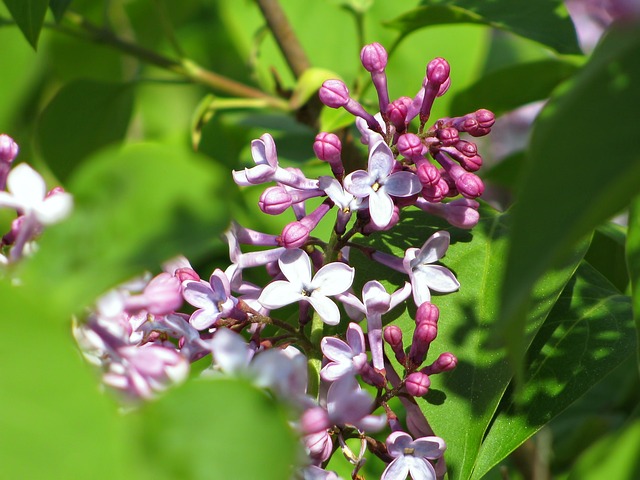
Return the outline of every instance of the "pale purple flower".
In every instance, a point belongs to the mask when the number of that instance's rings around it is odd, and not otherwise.
[[[423,437],[413,440],[409,434],[399,431],[390,434],[386,441],[388,452],[394,459],[387,467],[381,476],[381,480],[406,480],[408,474],[414,480],[436,480],[436,472],[428,459],[434,460],[440,458],[443,454],[446,448],[445,442],[441,438],[434,436]]]
[[[372,433],[380,430],[386,425],[386,415],[372,415],[371,412],[374,406],[374,401],[370,394],[362,389],[354,377],[349,376],[340,378],[340,379],[332,383],[328,390],[326,406],[330,425],[352,425],[362,431]]]
[[[287,280],[274,281],[265,287],[258,300],[265,308],[274,309],[296,302],[302,301],[309,302],[324,322],[329,325],[337,325],[340,320],[340,315],[337,305],[327,297],[343,293],[352,285],[355,270],[344,263],[336,262],[330,263],[321,268],[312,278],[311,262],[307,253],[299,249],[285,251],[278,260],[281,271]]]
[[[328,471],[320,467],[313,465],[311,465],[303,469],[301,473],[303,480],[341,480],[336,473],[332,471]]]
[[[211,276],[208,283],[201,281],[189,281],[185,283],[183,290],[184,299],[190,304],[198,308],[192,313],[189,321],[196,329],[201,330],[206,329],[213,325],[218,319],[228,317],[232,312],[238,300],[230,295],[230,285],[227,276],[220,269],[216,269]]]
[[[329,361],[322,369],[320,373],[321,377],[327,381],[335,381],[342,377],[359,373],[367,361],[364,337],[361,327],[356,323],[350,323],[346,332],[346,342],[340,339],[333,337],[326,337],[321,340],[321,348],[324,355]]]
[[[339,298],[342,302],[361,311],[367,317],[367,333],[369,340],[369,345],[372,355],[372,362],[374,367],[381,371],[384,367],[383,346],[382,315],[390,311],[407,298],[411,293],[411,285],[406,282],[403,288],[398,290],[392,294],[388,294],[384,286],[377,281],[369,281],[364,285],[362,294],[363,302],[360,302],[353,294],[341,295]]]
[[[414,173],[406,171],[393,172],[396,162],[388,145],[381,140],[370,149],[368,165],[368,171],[360,170],[355,171],[346,176],[344,180],[345,189],[356,197],[369,199],[369,210],[372,221],[377,227],[383,228],[389,224],[393,215],[394,209],[393,197],[407,197],[418,193],[422,190],[422,186],[418,178]]]
[[[403,263],[404,269],[409,275],[413,289],[413,297],[417,306],[431,299],[431,290],[441,293],[449,293],[458,290],[460,285],[452,272],[444,266],[431,265],[444,256],[449,246],[450,236],[447,231],[438,231],[428,239],[420,249],[411,248],[406,251]]]

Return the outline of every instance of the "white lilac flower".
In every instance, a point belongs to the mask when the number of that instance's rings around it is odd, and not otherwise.
[[[411,280],[414,300],[417,306],[431,299],[431,290],[441,293],[450,293],[459,289],[460,285],[453,273],[447,267],[432,264],[444,256],[449,246],[450,236],[447,231],[438,231],[428,239],[420,249],[410,248],[405,253],[403,265]]]
[[[354,171],[345,177],[344,182],[345,189],[356,197],[369,199],[369,210],[373,224],[380,228],[386,227],[391,221],[394,210],[394,205],[392,197],[407,197],[418,193],[423,189],[418,177],[414,173],[406,171],[393,171],[396,162],[388,145],[383,141],[379,141],[369,151],[368,171],[360,170]]]
[[[436,480],[437,476],[435,471],[428,459],[434,460],[442,456],[446,447],[445,443],[441,438],[433,436],[423,437],[413,440],[409,434],[399,431],[390,434],[386,441],[388,454],[395,459],[387,466],[381,477],[381,480],[406,480],[408,474],[414,480]]]
[[[258,300],[265,308],[273,309],[301,301],[309,302],[324,322],[329,325],[337,325],[340,320],[340,315],[337,305],[327,297],[345,292],[352,284],[354,276],[354,269],[343,263],[333,262],[324,266],[312,277],[311,262],[307,253],[299,249],[292,249],[282,254],[278,261],[281,271],[287,280],[274,281],[265,287]]]

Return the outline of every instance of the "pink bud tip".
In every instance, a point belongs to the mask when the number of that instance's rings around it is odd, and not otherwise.
[[[280,244],[286,248],[290,249],[302,247],[308,239],[310,234],[309,228],[299,221],[295,221],[285,226],[280,237]]]
[[[480,109],[473,113],[478,124],[481,128],[489,128],[494,125],[495,121],[495,115],[490,111],[486,109]]]
[[[452,127],[449,127],[437,130],[436,134],[438,138],[445,147],[453,145],[459,142],[459,135],[458,130]]]
[[[331,427],[327,412],[323,408],[318,406],[319,407],[311,407],[302,414],[300,425],[302,432],[306,435],[316,433]]]
[[[387,52],[381,44],[377,43],[373,43],[363,47],[360,54],[361,61],[365,69],[370,72],[382,72],[385,68],[387,64],[388,58]]]
[[[283,187],[276,186],[272,187],[268,187],[262,194],[258,202],[259,207],[264,213],[272,215],[278,215],[282,213],[290,207],[292,203],[292,199],[288,192]]]
[[[434,84],[439,85],[443,84],[449,78],[450,70],[450,65],[444,58],[438,57],[431,61],[427,66],[426,74],[429,81]]]
[[[384,338],[387,343],[392,347],[397,346],[402,344],[402,332],[400,328],[394,325],[384,328]]]
[[[200,281],[199,275],[191,268],[186,267],[182,267],[175,271],[175,275],[181,283],[185,281]]]
[[[331,108],[340,108],[347,104],[350,100],[349,91],[344,82],[337,80],[328,80],[324,82],[319,91],[320,100],[327,106]]]
[[[0,134],[0,162],[2,162],[10,164],[15,159],[19,152],[19,148],[16,142],[12,138],[5,134]]]
[[[387,108],[387,115],[392,124],[396,127],[397,130],[403,130],[405,123],[408,111],[412,103],[412,99],[408,97],[401,97],[389,104]]]
[[[418,308],[416,314],[416,323],[420,324],[426,322],[433,324],[437,324],[439,317],[439,310],[437,306],[429,302],[423,302]]]
[[[408,394],[415,397],[419,397],[423,396],[427,393],[430,386],[430,381],[429,376],[421,372],[414,372],[407,376],[405,383],[405,387]]]
[[[476,175],[472,173],[464,173],[458,177],[455,181],[455,185],[460,194],[467,198],[473,199],[481,196],[484,191],[484,185],[481,179]]]
[[[314,151],[318,159],[329,162],[330,163],[340,159],[342,147],[340,140],[337,135],[333,134],[334,133],[320,132],[315,138],[313,146]]]
[[[411,160],[422,157],[426,152],[426,148],[419,137],[411,132],[400,136],[397,141],[396,145],[400,154],[406,158]]]

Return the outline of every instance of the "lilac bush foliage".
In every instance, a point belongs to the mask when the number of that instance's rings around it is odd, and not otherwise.
[[[470,229],[479,221],[477,201],[485,187],[475,172],[483,164],[474,142],[460,138],[487,135],[495,119],[487,109],[428,124],[434,100],[445,93],[450,85],[449,64],[441,57],[429,62],[422,85],[413,98],[388,99],[386,71],[387,53],[379,43],[362,48],[361,62],[370,73],[379,99],[379,113],[372,114],[350,96],[346,85],[337,79],[324,82],[319,97],[330,108],[343,108],[358,117],[356,123],[368,155],[368,168],[347,172],[341,160],[342,143],[334,133],[319,133],[313,147],[317,157],[330,165],[332,176],[309,179],[300,170],[280,166],[274,139],[267,133],[250,144],[255,165],[232,173],[238,186],[266,185],[258,206],[263,213],[276,216],[291,208],[296,218],[277,235],[253,231],[233,223],[226,232],[231,264],[203,280],[184,257],[169,261],[158,276],[139,278],[104,295],[84,320],[75,322],[74,334],[86,358],[101,369],[104,383],[133,406],[188,378],[189,364],[211,354],[212,362],[202,375],[243,377],[291,406],[291,426],[299,432],[305,459],[295,472],[296,478],[338,478],[325,468],[338,449],[344,453],[356,474],[367,459],[367,451],[388,464],[381,478],[401,480],[409,475],[415,480],[442,478],[447,470],[444,461],[445,441],[434,434],[416,438],[405,432],[423,416],[419,409],[408,410],[405,427],[389,404],[391,398],[425,396],[430,386],[429,376],[455,369],[457,361],[454,352],[443,352],[433,362],[426,362],[430,346],[437,339],[439,311],[431,302],[431,293],[454,293],[460,286],[452,271],[437,263],[443,260],[449,247],[449,233],[441,230],[406,252],[403,258],[357,244],[357,236],[394,229],[405,209],[415,206],[460,228]],[[43,189],[31,203],[23,203],[20,186],[31,173],[22,173],[23,179],[8,178],[10,193],[3,193],[0,200],[42,225],[59,216],[66,197],[62,192],[45,199]],[[353,290],[354,279],[359,273],[349,261],[349,252],[359,249],[372,260],[409,276],[398,291],[390,291],[376,279],[365,283],[360,297]],[[417,308],[414,333],[406,349],[399,327],[385,324],[385,315],[411,298]],[[264,266],[273,281],[261,287],[244,279],[244,270]],[[337,215],[330,239],[315,238],[314,229],[333,210]],[[403,371],[398,373],[385,356],[385,342]],[[360,452],[352,452],[345,441],[352,438],[361,440]],[[297,304],[297,322],[280,309]],[[250,245],[251,251],[243,253],[241,245]],[[366,318],[366,337],[360,322]],[[414,118],[418,124],[416,133],[412,133]]]

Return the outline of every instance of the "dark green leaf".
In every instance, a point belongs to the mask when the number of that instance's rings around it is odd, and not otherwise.
[[[49,0],[49,7],[52,12],[57,23],[61,21],[63,17],[65,12],[73,0]]]
[[[403,14],[387,23],[387,25],[398,30],[405,35],[425,26],[456,23],[484,24],[495,28],[505,30],[542,43],[560,52],[573,54],[580,53],[575,30],[566,10],[560,0],[542,0],[534,2],[527,0],[499,0],[488,2],[479,2],[471,0],[431,0],[422,2],[422,6]]]
[[[36,50],[41,29],[42,29],[47,8],[49,4],[49,0],[3,0],[16,23],[29,43]]]
[[[78,164],[90,154],[109,144],[123,139],[126,133],[133,107],[133,89],[131,84],[106,83],[89,80],[80,80],[69,83],[62,88],[46,107],[39,120],[37,132],[37,139],[42,154],[50,167],[59,178],[64,179],[71,173]]]
[[[74,196],[76,205],[72,217],[47,230],[40,241],[40,251],[27,265],[28,278],[39,278],[42,272],[48,272],[46,282],[56,301],[71,305],[72,310],[93,301],[95,297],[114,285],[146,270],[158,271],[161,263],[178,254],[199,256],[211,252],[222,231],[228,225],[229,211],[235,189],[229,189],[231,173],[185,149],[149,144],[127,146],[121,150],[107,150],[89,159],[69,182],[68,189]]]
[[[398,226],[392,230],[370,238],[370,245],[402,256],[404,249],[411,247],[420,247],[428,237],[438,229],[449,230],[453,242],[441,262],[453,271],[461,284],[459,292],[435,297],[431,300],[441,309],[438,338],[430,357],[433,361],[441,352],[450,351],[458,357],[458,365],[454,371],[432,377],[432,387],[420,405],[436,434],[444,438],[448,445],[447,458],[450,479],[467,479],[471,476],[482,441],[500,401],[513,376],[513,370],[506,360],[506,350],[489,347],[500,304],[499,291],[499,279],[505,263],[508,244],[508,214],[499,215],[485,207],[480,223],[470,232],[448,227],[441,221],[431,219],[421,212],[407,212]],[[549,273],[536,285],[535,294],[536,302],[527,317],[527,336],[524,342],[528,346],[550,311],[583,255],[584,249],[562,268]],[[399,274],[388,275],[369,261],[355,266],[367,276],[385,281],[389,291],[405,281],[407,276]],[[393,322],[403,330],[406,342],[410,339],[416,324],[408,312],[404,312]]]
[[[576,243],[590,233],[599,224],[623,208],[637,192],[640,175],[640,137],[636,132],[637,106],[640,100],[640,30],[629,28],[610,32],[594,53],[592,59],[582,72],[549,103],[538,118],[531,143],[529,171],[523,175],[519,190],[519,200],[514,210],[511,247],[503,280],[501,318],[495,329],[496,336],[508,338],[511,348],[515,348],[523,327],[522,314],[527,305],[530,289],[551,264],[572,253]],[[594,129],[602,123],[604,130],[602,135],[593,135]],[[512,358],[521,358],[522,350],[513,350]],[[615,128],[609,129],[604,126],[615,120]]]
[[[520,64],[495,71],[483,77],[477,82],[454,97],[451,106],[453,114],[462,115],[480,108],[487,108],[498,116],[518,107],[534,101],[546,99],[557,85],[568,78],[576,72],[578,68],[575,64],[563,60],[547,59],[524,64]]]
[[[624,227],[610,222],[597,227],[594,233],[591,244],[585,258],[588,262],[609,280],[613,285],[617,287],[620,293],[627,293],[627,289],[629,285],[629,275],[627,269],[625,258],[626,230]]]
[[[147,461],[148,477],[156,479],[181,479],[196,480],[200,479],[275,480],[290,478],[292,465],[296,462],[299,445],[283,414],[283,409],[264,393],[241,381],[230,379],[193,381],[180,388],[170,392],[158,401],[146,406],[139,434],[143,458]]]
[[[517,404],[507,396],[503,400],[498,414],[484,439],[472,478],[479,479],[493,467],[548,422],[590,389],[599,381],[626,359],[635,354],[636,344],[629,297],[623,296],[593,267],[584,262],[568,284],[529,348],[522,393]]]

